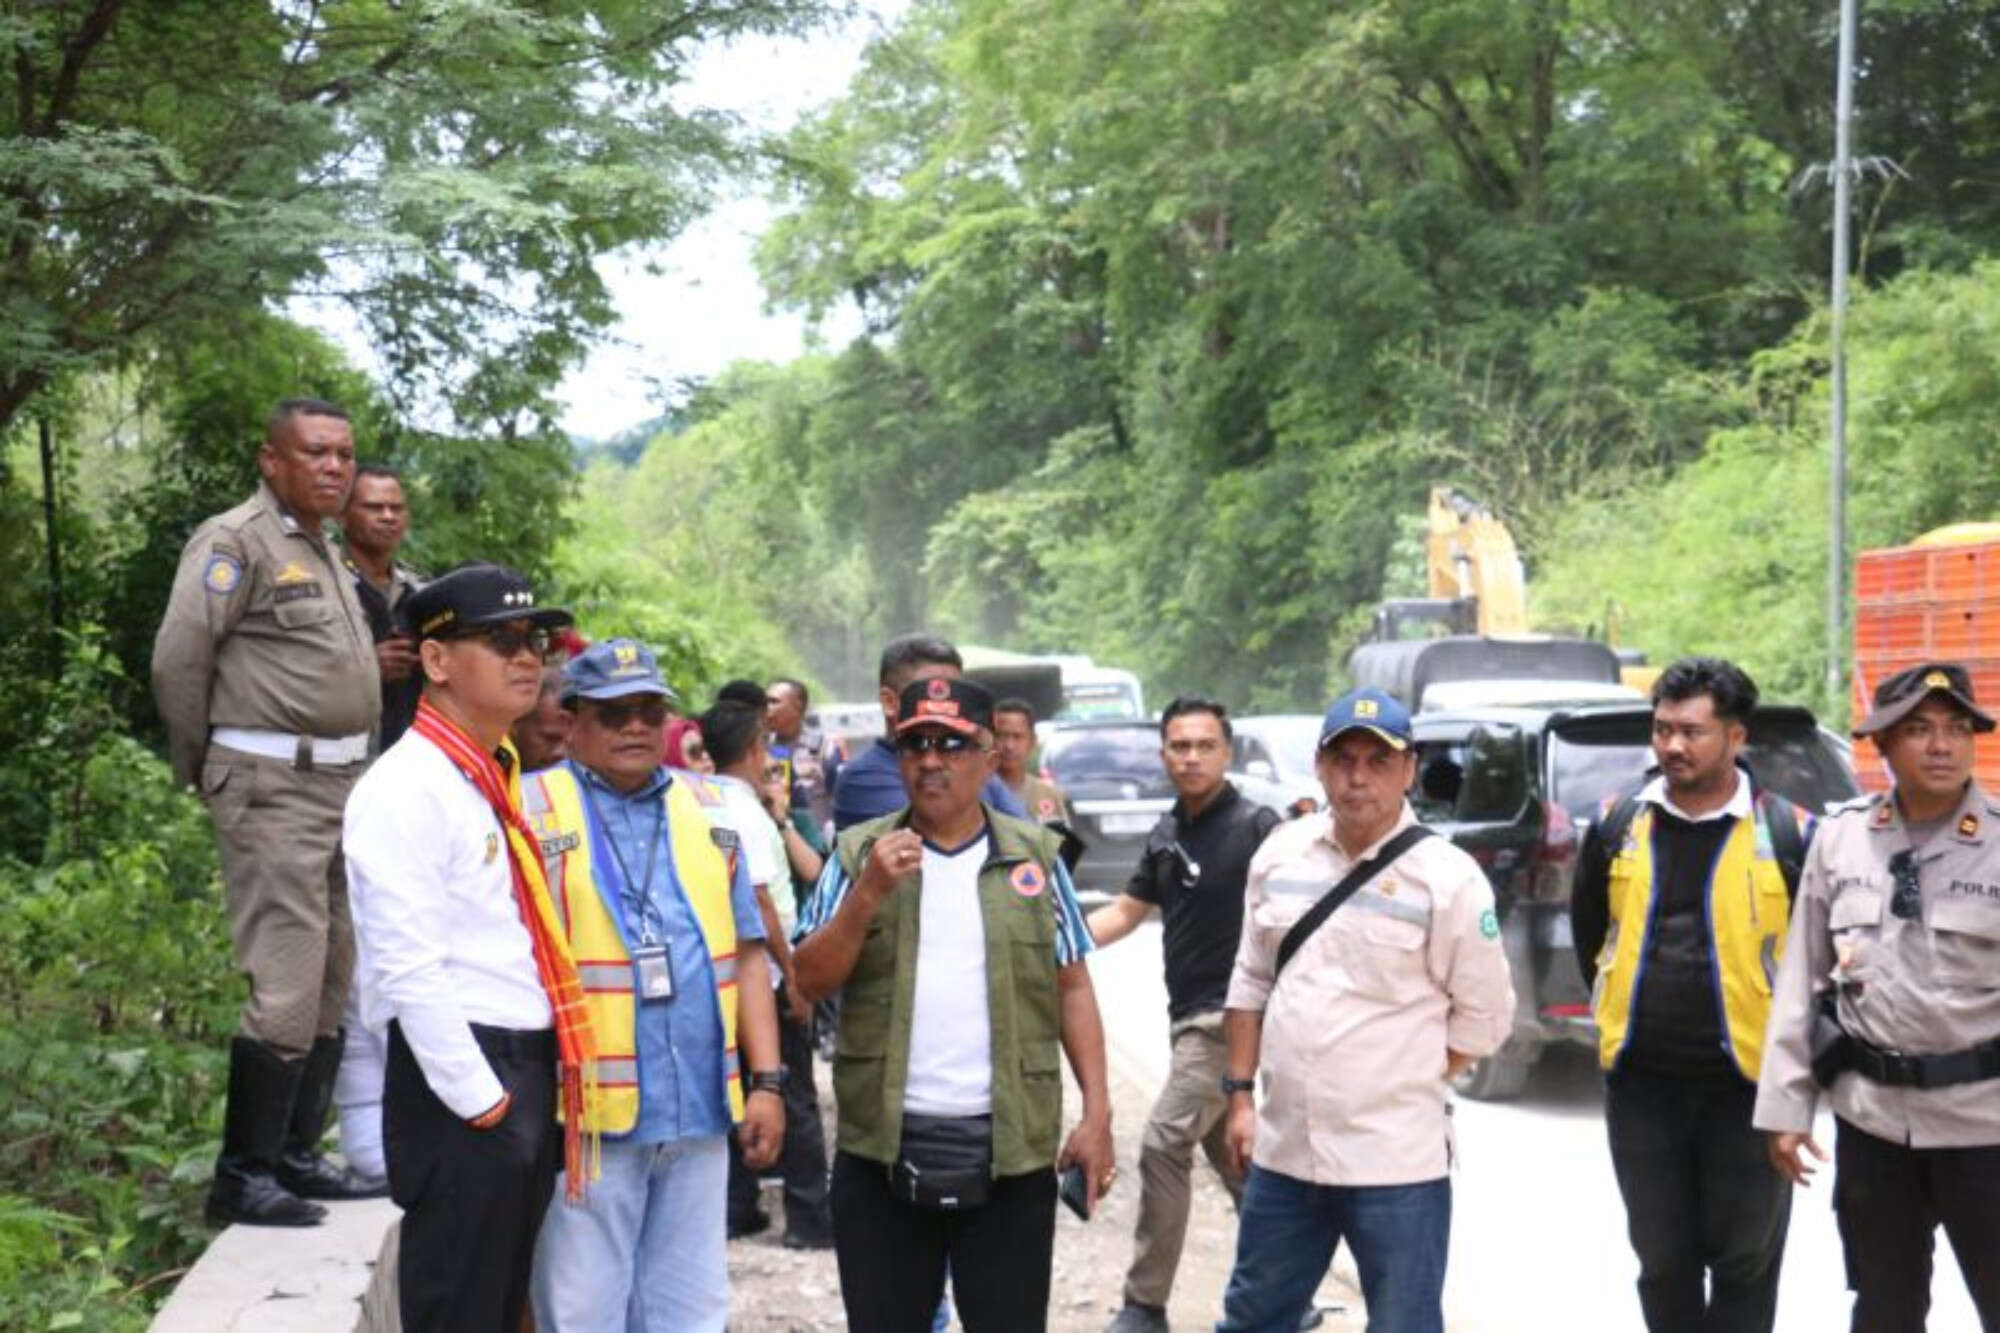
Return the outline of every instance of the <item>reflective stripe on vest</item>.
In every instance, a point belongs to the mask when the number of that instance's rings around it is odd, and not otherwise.
[[[1713,985],[1722,1019],[1724,1042],[1737,1069],[1753,1083],[1758,1079],[1777,963],[1784,949],[1790,906],[1784,875],[1774,855],[1762,802],[1753,817],[1736,820],[1715,861],[1706,893]],[[1610,927],[1600,955],[1592,1006],[1599,1032],[1601,1066],[1614,1070],[1628,1045],[1633,1007],[1642,978],[1657,905],[1652,846],[1654,807],[1646,802],[1633,816],[1621,847],[1612,850],[1608,884]]]
[[[567,765],[561,765],[529,776],[523,783],[523,811],[541,845],[550,888],[576,958],[599,1048],[597,1094],[586,1106],[586,1128],[613,1138],[630,1133],[637,1124],[641,1075],[637,1047],[633,965],[620,923],[622,915],[593,871],[591,827],[577,776]],[[724,1051],[722,1079],[732,1122],[743,1118],[743,1096],[738,1077],[735,917],[731,900],[731,866],[711,837],[711,826],[694,788],[701,778],[676,771],[665,792],[669,857],[708,947]]]

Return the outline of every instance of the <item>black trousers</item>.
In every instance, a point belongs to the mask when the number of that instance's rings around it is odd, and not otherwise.
[[[783,987],[775,994],[779,1017],[780,1057],[788,1072],[785,1096],[785,1132],[778,1164],[784,1183],[786,1206],[786,1234],[805,1239],[824,1239],[830,1227],[826,1149],[814,1072],[814,1048],[810,1024],[798,1024],[790,1018]],[[744,1166],[737,1135],[731,1133],[727,1215],[733,1226],[746,1223],[759,1212],[757,1175]]]
[[[526,1304],[534,1246],[560,1164],[561,1138],[555,1119],[556,1042],[552,1031],[518,1032],[473,1026],[474,1037],[514,1100],[504,1120],[488,1130],[474,1129],[442,1103],[431,1090],[398,1026],[390,1025],[383,1104],[384,1147],[393,1201],[404,1210],[397,1275],[404,1333],[509,1333],[519,1327]]]
[[[1834,1202],[1850,1288],[1856,1293],[1851,1327],[1854,1333],[1924,1333],[1930,1300],[1934,1233],[1941,1224],[1951,1243],[1983,1327],[1990,1333],[2000,1332],[2000,1146],[1916,1149],[1875,1137],[1845,1121],[1837,1120]]]
[[[967,1333],[1040,1333],[1047,1325],[1057,1184],[1053,1169],[995,1179],[986,1204],[950,1212],[921,1208],[897,1200],[890,1191],[889,1167],[840,1151],[833,1161],[831,1202],[842,1295],[850,1333],[928,1333],[941,1299],[948,1262],[959,1321]]]
[[[1683,1079],[1628,1070],[1607,1082],[1606,1120],[1614,1170],[1627,1211],[1629,1239],[1641,1265],[1637,1294],[1650,1333],[1769,1333],[1774,1324],[1780,1269],[1789,1219],[1791,1187],[1768,1163],[1764,1135],[1751,1126],[1756,1087],[1738,1078]]]

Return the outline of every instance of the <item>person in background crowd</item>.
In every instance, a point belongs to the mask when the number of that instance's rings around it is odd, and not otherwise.
[[[1789,1183],[1766,1162],[1763,1136],[1750,1124],[1771,992],[1811,820],[1788,802],[1757,789],[1741,757],[1758,688],[1740,668],[1718,658],[1689,658],[1668,665],[1653,687],[1652,745],[1657,766],[1633,795],[1609,803],[1583,835],[1572,896],[1573,935],[1600,1038],[1610,1150],[1640,1268],[1638,1299],[1650,1333],[1767,1333],[1774,1327],[1780,1270],[1789,1218]]]
[[[893,742],[901,694],[912,680],[955,679],[962,675],[962,658],[950,643],[934,636],[918,634],[892,640],[883,650],[878,669],[879,696],[885,719],[885,735],[842,766],[834,787],[832,816],[836,833],[865,821],[892,814],[909,803]],[[1027,813],[998,777],[988,772],[980,798],[1002,814],[1024,818]]]
[[[256,463],[263,481],[248,501],[201,524],[182,553],[152,657],[152,684],[176,782],[195,785],[214,819],[235,964],[250,983],[231,1048],[223,1140],[204,1214],[211,1224],[313,1225],[325,1214],[312,1200],[379,1195],[379,1183],[357,1179],[320,1156],[319,1147],[342,1049],[341,1024],[355,957],[346,878],[339,853],[342,809],[369,756],[382,708],[380,671],[366,615],[324,529],[345,507],[354,471],[354,445],[347,413],[326,401],[300,398],[281,401],[269,420]]]
[[[931,1323],[948,1271],[967,1333],[1038,1333],[1048,1318],[1058,1170],[1075,1165],[1086,1212],[1114,1179],[1103,1028],[1085,959],[1091,943],[1052,832],[984,805],[979,795],[991,771],[991,695],[975,682],[937,676],[908,682],[898,702],[897,752],[909,806],[843,834],[802,920],[796,986],[811,1000],[845,988],[834,1075],[839,1121],[831,1200],[843,1302],[853,1333],[915,1333]],[[1062,1097],[1057,1046],[1066,1052],[1082,1095],[1082,1121],[1060,1148]]]
[[[669,766],[711,777],[716,769],[707,752],[699,723],[692,719],[675,719],[666,725],[666,760]]]
[[[994,727],[997,775],[1035,822],[1070,824],[1070,816],[1065,795],[1057,785],[1032,771],[1028,764],[1036,745],[1035,716],[1031,705],[1017,697],[997,701],[994,710]]]
[[[1227,1150],[1225,1114],[1229,1102],[1220,1082],[1227,1071],[1223,1010],[1241,932],[1244,896],[1251,859],[1281,817],[1241,796],[1227,778],[1233,730],[1223,705],[1201,698],[1175,698],[1161,714],[1161,759],[1178,797],[1153,830],[1124,895],[1088,918],[1093,938],[1102,947],[1123,938],[1157,910],[1163,917],[1162,948],[1169,1005],[1171,1056],[1169,1072],[1142,1137],[1140,1209],[1122,1309],[1110,1325],[1111,1333],[1166,1333],[1168,1303],[1187,1227],[1194,1149],[1200,1145],[1234,1201],[1240,1205],[1244,1173]]]
[[[1880,682],[1856,735],[1870,739],[1893,775],[1892,792],[1853,802],[1822,822],[1811,847],[1776,989],[1753,1123],[1769,1133],[1769,1160],[1789,1180],[1804,1185],[1813,1172],[1804,1155],[1827,1159],[1811,1132],[1822,1087],[1834,1113],[1836,1132],[1833,1201],[1852,1291],[1854,1333],[1922,1333],[1931,1299],[1935,1232],[1943,1226],[1984,1329],[2000,1329],[2000,958],[2000,803],[1973,778],[1976,735],[1995,731],[1995,719],[1978,705],[1965,667],[1940,661],[1916,666]]]
[[[509,733],[519,755],[523,772],[534,772],[561,762],[567,757],[567,747],[574,716],[562,703],[563,667],[549,664],[544,670],[535,709],[516,722]]]
[[[1286,1330],[1299,1326],[1341,1240],[1354,1251],[1371,1333],[1443,1333],[1442,1296],[1450,1229],[1451,1165],[1448,1077],[1501,1045],[1511,1029],[1514,999],[1489,883],[1471,856],[1418,824],[1405,797],[1416,774],[1411,721],[1405,707],[1383,691],[1362,688],[1335,699],[1323,720],[1316,764],[1329,808],[1278,826],[1251,860],[1240,946],[1225,1005],[1230,1152],[1247,1170],[1236,1253],[1217,1333]],[[1261,1066],[1265,1099],[1252,1099]]]
[[[712,783],[662,766],[668,692],[651,651],[626,638],[597,642],[565,668],[564,704],[576,713],[569,761],[526,779],[522,792],[573,951],[584,961],[591,1024],[599,1044],[598,1095],[587,1102],[585,1127],[603,1136],[601,1172],[582,1207],[560,1209],[548,1220],[536,1250],[532,1291],[539,1333],[722,1333],[729,1313],[728,1280],[723,1231],[730,1127],[737,1121],[746,1157],[757,1166],[773,1160],[783,1134],[783,1076],[770,992],[763,985],[767,937],[733,833],[720,822],[724,795]],[[751,1075],[738,1085],[738,1044]]]
[[[398,739],[414,717],[422,682],[415,663],[415,640],[403,610],[409,596],[423,582],[421,575],[398,562],[396,555],[408,533],[409,514],[399,473],[384,465],[369,463],[359,465],[341,520],[346,553],[344,561],[372,634],[381,681],[382,708],[377,751],[385,750]]]
[[[775,989],[782,1059],[787,1071],[787,1138],[780,1161],[785,1196],[786,1248],[830,1248],[831,1229],[827,1214],[827,1168],[815,1099],[811,1101],[809,1007],[799,1000],[791,982],[792,960],[788,940],[797,918],[790,871],[791,845],[800,836],[787,819],[781,826],[765,803],[764,787],[769,761],[764,729],[765,709],[724,700],[703,715],[701,725],[726,803],[727,821],[739,835],[768,937],[772,940],[770,982]],[[736,1238],[763,1231],[770,1223],[759,1202],[757,1175],[740,1152],[731,1157],[729,1235]],[[797,1085],[803,1068],[804,1097]]]
[[[788,780],[793,788],[789,804],[803,807],[822,829],[831,819],[831,796],[839,765],[837,752],[817,729],[807,726],[811,695],[804,683],[791,677],[775,678],[767,688],[769,703],[767,718],[771,734],[771,755],[786,765]]]
[[[382,1126],[392,1199],[403,1209],[396,1278],[403,1333],[490,1333],[517,1328],[525,1308],[531,1259],[559,1166],[568,1169],[573,1203],[583,1190],[585,1095],[603,1072],[579,970],[546,880],[539,849],[521,809],[518,762],[506,732],[535,702],[551,630],[569,622],[567,612],[539,605],[532,586],[511,568],[476,563],[460,567],[419,589],[408,604],[426,687],[413,726],[356,784],[345,815],[343,845],[354,891],[363,1021],[388,1034]]]

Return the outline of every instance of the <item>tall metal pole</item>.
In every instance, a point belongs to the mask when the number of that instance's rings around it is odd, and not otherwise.
[[[1846,396],[1845,322],[1848,299],[1852,165],[1853,80],[1856,40],[1858,0],[1841,0],[1838,48],[1834,182],[1833,251],[1831,266],[1831,389],[1826,671],[1829,708],[1838,707],[1844,689],[1846,526],[1845,522]]]

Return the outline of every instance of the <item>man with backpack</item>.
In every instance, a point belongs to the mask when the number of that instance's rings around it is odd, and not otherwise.
[[[1653,688],[1652,748],[1658,764],[1635,793],[1608,803],[1583,837],[1572,896],[1574,946],[1593,1000],[1606,1086],[1607,1129],[1613,1165],[1628,1215],[1628,1234],[1640,1263],[1637,1293],[1651,1333],[1697,1329],[1723,1333],[1767,1333],[1772,1328],[1789,1212],[1789,1183],[1772,1168],[1752,1119],[1772,991],[1812,820],[1802,811],[1756,786],[1741,757],[1759,691],[1743,670],[1721,659],[1695,657],[1669,665]]]

